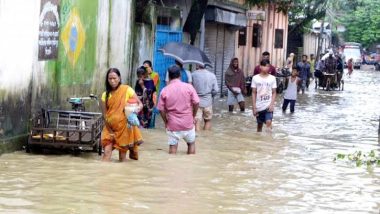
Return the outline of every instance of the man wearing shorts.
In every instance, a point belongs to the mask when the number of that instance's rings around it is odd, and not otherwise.
[[[269,74],[269,60],[262,60],[260,64],[260,68],[261,72],[260,74],[253,77],[251,86],[252,88],[253,115],[256,117],[258,125],[257,128],[257,132],[262,132],[263,124],[265,123],[267,128],[271,130],[272,128],[272,122],[273,116],[274,106],[276,95],[276,81],[275,77]]]
[[[194,128],[195,118],[199,104],[199,98],[193,86],[189,84],[181,82],[180,78],[181,74],[181,68],[173,64],[168,70],[169,78],[169,84],[162,90],[157,107],[160,113],[165,125],[169,139],[169,154],[176,154],[179,141],[183,138],[188,146],[187,154],[195,154],[195,126]]]
[[[218,86],[217,81],[215,74],[207,70],[202,66],[198,65],[197,70],[192,73],[193,85],[200,99],[199,107],[198,112],[196,116],[196,131],[200,131],[201,122],[203,119],[204,123],[203,130],[211,130],[211,121],[213,113],[213,109],[212,105],[213,101],[213,97],[217,94],[218,90]]]

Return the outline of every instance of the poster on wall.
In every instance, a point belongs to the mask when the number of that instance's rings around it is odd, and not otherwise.
[[[57,59],[58,54],[59,34],[60,21],[59,18],[59,0],[41,0],[41,7],[39,21],[39,31],[38,48],[39,46],[38,55],[38,60],[41,61],[46,60]]]

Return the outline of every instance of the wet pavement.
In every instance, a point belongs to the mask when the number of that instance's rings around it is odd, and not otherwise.
[[[299,96],[295,114],[282,113],[280,109],[282,98],[279,96],[274,117],[274,129],[272,134],[265,132],[261,134],[256,134],[256,124],[251,112],[228,114],[225,103],[215,112],[213,132],[197,134],[197,154],[193,156],[185,156],[186,146],[182,143],[176,156],[167,155],[166,136],[160,123],[157,129],[143,132],[146,141],[140,149],[140,161],[130,161],[126,163],[101,163],[97,154],[83,154],[79,156],[65,155],[45,155],[27,154],[21,151],[0,156],[0,213],[328,213],[380,213],[380,167],[369,170],[365,167],[358,167],[344,161],[332,161],[337,153],[349,153],[358,150],[367,152],[373,149],[379,154],[380,148],[377,131],[380,112],[380,72],[355,70],[352,78],[345,77],[345,90],[328,92],[312,88],[304,95]],[[117,159],[116,152],[112,158]]]

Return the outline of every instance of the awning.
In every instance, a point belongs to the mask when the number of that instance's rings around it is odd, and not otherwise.
[[[212,21],[220,23],[232,25],[240,27],[246,27],[247,25],[247,21],[246,14],[241,13],[237,13],[221,9],[221,8],[214,7],[210,7],[206,9],[205,17],[205,21],[209,21],[208,22]]]

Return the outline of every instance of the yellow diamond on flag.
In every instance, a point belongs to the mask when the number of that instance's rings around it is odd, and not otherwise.
[[[76,8],[73,8],[70,14],[67,22],[63,29],[61,36],[61,39],[63,43],[65,50],[69,60],[72,65],[74,67],[79,57],[85,41],[85,31],[82,24]]]

